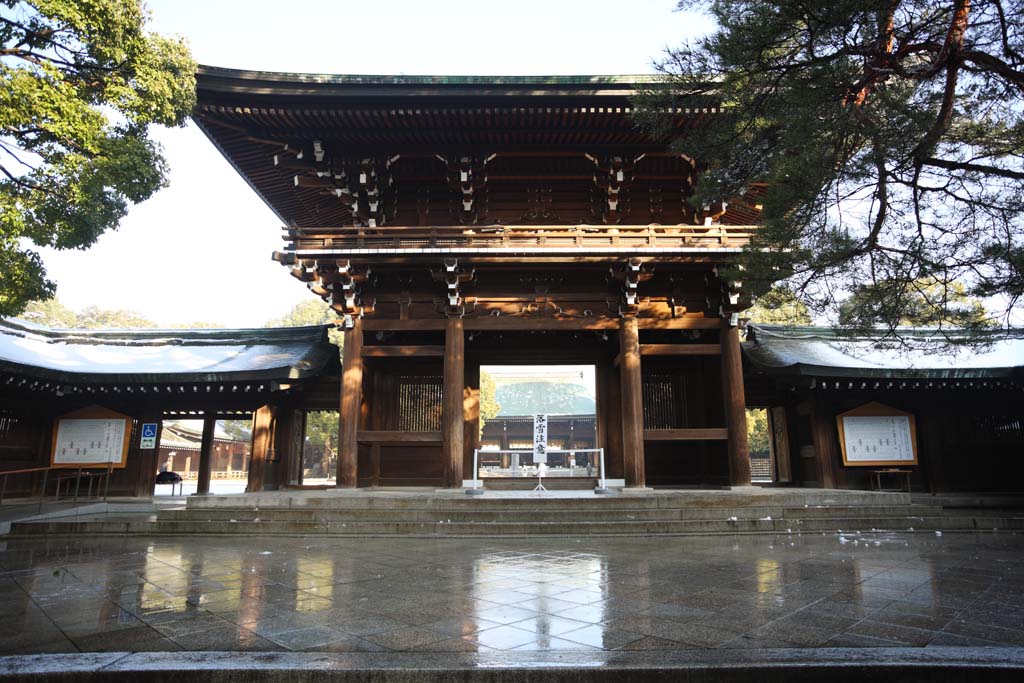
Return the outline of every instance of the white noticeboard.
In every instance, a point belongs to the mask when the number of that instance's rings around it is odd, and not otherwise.
[[[892,416],[842,416],[846,461],[852,464],[879,464],[883,463],[908,464],[916,462],[909,415],[894,415]]]
[[[60,419],[57,430],[53,458],[53,465],[81,465],[105,463],[121,463],[124,453],[126,424],[124,419]]]
[[[534,417],[534,438],[533,459],[535,465],[547,464],[548,436],[548,414],[536,414]]]

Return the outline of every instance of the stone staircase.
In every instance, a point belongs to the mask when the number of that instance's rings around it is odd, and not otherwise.
[[[101,516],[89,519],[28,522],[12,525],[11,536],[75,534],[127,535],[277,535],[482,537],[830,533],[1024,530],[1024,510],[976,509],[948,509],[938,505],[912,503],[909,494],[844,491],[777,490],[771,493],[726,491],[623,494],[609,496],[545,497],[468,497],[450,494],[392,495],[381,493],[294,492],[191,498],[185,508],[161,510],[156,516]]]

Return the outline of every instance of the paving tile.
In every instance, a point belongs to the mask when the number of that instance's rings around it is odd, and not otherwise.
[[[628,644],[616,649],[628,651],[661,650],[672,650],[699,649],[700,646],[678,642],[651,636],[648,636]]]
[[[529,618],[538,616],[537,612],[512,606],[497,606],[495,607],[477,611],[476,614],[479,618],[504,624],[508,624],[518,622]]]
[[[510,650],[523,645],[534,642],[539,635],[532,631],[517,628],[513,626],[503,625],[491,629],[487,629],[465,638],[497,650]]]
[[[936,631],[927,630],[870,620],[864,620],[847,630],[845,633],[893,641],[913,646],[924,646],[936,636]]]
[[[385,632],[366,636],[366,640],[370,641],[394,651],[406,651],[447,638],[444,635],[429,629],[417,627],[407,627]]]
[[[336,640],[326,643],[309,647],[303,650],[309,652],[384,652],[389,650],[378,644],[365,639],[354,636],[343,636]]]
[[[1024,631],[979,624],[961,619],[956,619],[946,626],[944,632],[965,637],[982,639],[1001,643],[1007,645],[1024,646]]]
[[[493,652],[493,649],[471,640],[463,638],[450,638],[429,643],[414,648],[410,651],[419,652],[449,652],[470,653]]]
[[[281,646],[250,631],[237,627],[218,627],[198,632],[185,634],[170,638],[185,650],[196,651],[270,651],[283,649]]]
[[[783,623],[778,620],[751,630],[746,634],[754,637],[785,641],[800,647],[817,647],[823,645],[838,634],[837,632],[793,623]]]
[[[177,643],[151,628],[145,626],[113,632],[98,633],[71,639],[82,652],[139,651],[158,651],[179,650],[183,649]]]
[[[497,622],[493,622],[471,616],[465,616],[461,617],[454,617],[421,625],[424,627],[442,634],[449,637],[458,638],[472,634],[482,630],[496,627],[502,625]]]
[[[788,648],[793,645],[785,641],[763,638],[758,638],[747,635],[743,635],[725,642],[720,645],[720,649],[765,649]]]
[[[602,648],[590,646],[584,644],[555,637],[545,637],[529,643],[513,648],[515,652],[530,651],[596,651]]]
[[[264,636],[269,640],[290,650],[303,650],[341,639],[345,634],[326,626],[310,626],[303,628],[278,632]]]
[[[592,624],[579,629],[562,633],[559,638],[598,648],[609,650],[616,649],[645,638],[642,634],[607,627],[603,625]]]
[[[349,620],[344,620],[330,624],[331,627],[348,634],[362,637],[373,634],[405,627],[409,625],[394,619],[382,616],[368,616],[366,617],[359,617]]]
[[[880,546],[841,547],[834,536],[735,537],[726,545],[715,537],[666,540],[643,538],[421,539],[335,539],[313,542],[307,538],[81,538],[54,544],[44,539],[10,539],[0,552],[0,653],[42,651],[76,648],[238,650],[382,651],[379,641],[396,631],[390,647],[439,652],[470,652],[527,647],[557,651],[590,647],[644,649],[933,646],[1024,647],[1024,537],[1012,534],[950,534],[938,541],[927,535],[877,534]],[[431,641],[416,644],[416,634]]]

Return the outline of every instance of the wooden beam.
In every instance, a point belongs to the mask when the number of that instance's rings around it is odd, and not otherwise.
[[[443,441],[441,432],[416,432],[381,430],[363,430],[358,432],[357,439],[359,443],[406,444],[439,444]]]
[[[695,441],[728,440],[728,428],[695,428],[693,429],[644,429],[643,437],[645,441]]]
[[[337,486],[355,489],[357,483],[358,453],[358,434],[361,412],[363,373],[362,352],[363,339],[362,318],[355,318],[352,327],[345,330],[342,366],[341,395],[339,419],[339,447],[337,473]]]
[[[446,320],[442,318],[430,319],[388,319],[368,318],[362,320],[363,329],[369,332],[384,331],[442,331],[446,329]]]
[[[378,346],[364,346],[362,350],[362,357],[442,357],[444,354],[444,346],[438,345],[418,345],[396,346],[376,345]]]
[[[466,331],[508,330],[541,331],[612,330],[620,329],[620,319],[607,317],[574,318],[570,319],[537,317],[487,316],[488,317],[466,318],[464,323]],[[717,319],[690,316],[681,318],[635,318],[638,329],[652,330],[663,329],[715,329],[718,325]]]
[[[452,317],[446,320],[445,345],[442,398],[442,414],[443,460],[445,467],[445,485],[449,488],[458,488],[462,486],[463,478],[464,412],[463,398],[465,373],[465,340],[463,318]]]
[[[751,482],[751,472],[748,441],[742,365],[738,326],[730,324],[729,318],[723,318],[721,322],[720,342],[721,349],[723,394],[728,432],[728,442],[727,447],[731,486],[749,486]]]
[[[621,362],[620,367],[623,455],[626,485],[630,487],[645,487],[645,471],[643,433],[643,414],[641,361],[637,319],[633,317],[622,318],[619,337]]]
[[[640,349],[641,355],[675,356],[688,355],[717,355],[721,354],[721,348],[720,344],[641,344]]]

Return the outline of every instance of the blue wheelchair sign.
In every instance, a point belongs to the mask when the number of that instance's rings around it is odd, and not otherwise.
[[[157,423],[146,423],[142,425],[142,436],[145,438],[152,438],[156,437],[157,433]]]

